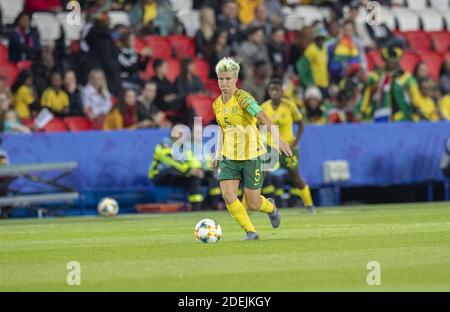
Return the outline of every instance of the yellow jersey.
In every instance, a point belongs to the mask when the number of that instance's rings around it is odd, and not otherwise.
[[[256,124],[257,121],[255,116],[258,112],[249,113],[250,109],[256,105],[260,111],[255,99],[247,92],[241,89],[237,89],[229,100],[224,104],[220,95],[213,103],[213,109],[218,125],[223,129],[223,143],[221,155],[228,159],[235,160],[248,160],[256,158],[266,153],[266,149],[262,143],[262,139]]]
[[[295,137],[293,131],[293,126],[294,122],[302,121],[303,117],[295,103],[283,98],[278,106],[275,110],[272,104],[272,100],[269,100],[261,104],[261,108],[272,121],[275,125],[279,127],[280,138],[290,144],[294,143]],[[272,142],[269,132],[267,135],[267,144],[273,147],[273,142]]]
[[[440,104],[440,108],[443,118],[447,120],[450,120],[450,94],[448,94],[441,99]]]
[[[64,90],[61,90],[57,92],[51,87],[48,87],[43,93],[41,99],[41,106],[50,108],[51,110],[55,112],[60,113],[65,109],[69,107],[69,98],[67,94]]]
[[[16,112],[21,119],[28,119],[32,117],[30,111],[29,106],[35,102],[35,97],[34,92],[32,88],[26,85],[21,85],[18,89],[14,95],[14,99],[13,99]]]
[[[327,50],[324,46],[321,50],[315,43],[311,43],[305,50],[304,55],[310,64],[312,74],[314,82],[318,87],[325,88],[329,87],[329,81],[327,63],[328,65],[328,55]]]

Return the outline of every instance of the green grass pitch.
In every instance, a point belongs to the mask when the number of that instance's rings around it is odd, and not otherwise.
[[[450,203],[362,206],[318,209],[318,214],[310,217],[304,209],[282,209],[282,223],[279,229],[271,229],[267,215],[252,212],[251,217],[261,236],[261,241],[242,242],[243,232],[234,222],[227,212],[205,212],[145,215],[124,215],[113,218],[95,217],[81,217],[15,220],[0,221],[0,291],[339,291],[450,291]],[[195,241],[193,231],[196,222],[205,217],[214,219],[222,225],[223,235],[218,244],[205,244]],[[81,268],[81,286],[68,286],[65,279],[69,271],[66,266],[70,260],[79,261]],[[381,269],[381,286],[368,286],[366,279],[370,270],[366,268],[369,261],[379,261]]]

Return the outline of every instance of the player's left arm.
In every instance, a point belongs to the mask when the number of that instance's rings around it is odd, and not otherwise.
[[[279,142],[279,150],[288,157],[291,157],[293,154],[291,149],[288,143],[281,139],[278,129],[272,122],[265,113],[254,98],[247,93],[245,93],[241,99],[241,104],[244,109],[250,114],[258,119],[259,124],[267,126],[268,130],[275,142]]]

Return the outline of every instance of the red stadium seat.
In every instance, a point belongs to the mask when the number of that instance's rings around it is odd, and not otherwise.
[[[428,66],[430,75],[433,80],[437,82],[439,79],[440,70],[444,59],[443,59],[442,55],[436,52],[423,52],[419,54],[423,62],[425,62]]]
[[[287,31],[286,38],[288,43],[290,44],[294,44],[296,41],[298,37],[298,32],[296,31],[289,31],[288,33]]]
[[[45,132],[61,132],[68,131],[68,129],[66,125],[62,119],[58,118],[55,118],[49,122],[42,130]]]
[[[187,106],[193,109],[197,116],[202,118],[202,124],[207,125],[211,124],[215,120],[215,116],[212,108],[212,104],[215,99],[205,95],[189,95],[186,99]]]
[[[17,69],[18,67],[19,72],[23,70],[29,70],[31,67],[33,62],[29,60],[23,60],[25,61],[20,61],[16,63]]]
[[[22,124],[27,127],[30,128],[33,126],[34,126],[34,120],[30,118],[31,119],[21,119]]]
[[[400,64],[401,68],[406,71],[410,73],[413,73],[416,66],[420,61],[421,60],[419,56],[415,53],[413,52],[405,51],[402,57]]]
[[[194,39],[186,36],[180,35],[174,35],[167,37],[167,38],[177,58],[188,57],[194,57],[195,55],[195,43]]]
[[[220,88],[219,90],[218,84],[216,79],[208,79],[204,84],[205,89],[211,93],[214,97],[218,97],[221,93]]]
[[[167,79],[172,82],[175,82],[176,79],[180,73],[180,64],[179,60],[175,59],[169,59],[171,60],[167,60]]]
[[[149,62],[147,63],[145,71],[141,72],[141,79],[146,80],[147,80],[154,76],[155,73],[153,67],[153,61],[155,60],[149,60]]]
[[[430,39],[426,33],[421,31],[414,31],[412,32],[404,32],[403,35],[406,39],[408,42],[412,50],[419,51],[430,51],[431,49],[431,43]]]
[[[2,44],[0,44],[0,64],[4,64],[8,63],[8,48]]]
[[[441,31],[439,32],[430,32],[429,34],[431,38],[434,49],[437,52],[444,53],[449,51],[450,47],[450,33],[446,31]]]
[[[88,118],[81,116],[69,116],[71,117],[66,117],[64,118],[64,122],[67,126],[69,130],[74,132],[77,131],[85,131],[92,130],[92,124]]]
[[[12,86],[12,85],[17,78],[19,74],[19,71],[16,65],[14,64],[7,63],[5,64],[0,64],[0,75],[2,75],[6,77],[7,85]]]
[[[207,82],[209,74],[209,66],[208,62],[203,59],[195,58],[194,61],[194,74],[198,76],[202,81],[205,84]]]
[[[144,38],[145,46],[151,48],[152,50],[152,58],[155,59],[161,58],[162,59],[170,59],[172,56],[171,47],[169,41],[164,37],[159,36],[155,36],[151,35],[153,36],[148,36]]]
[[[367,57],[374,66],[374,68],[380,68],[384,66],[384,61],[382,58],[379,50],[372,50],[368,52],[367,53]]]
[[[138,53],[139,52],[145,47],[145,41],[141,38],[140,37],[136,37],[135,42],[135,49]]]

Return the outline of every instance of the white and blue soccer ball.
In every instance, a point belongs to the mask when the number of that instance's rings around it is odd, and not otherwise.
[[[119,206],[116,200],[112,198],[108,197],[105,197],[98,203],[97,208],[99,214],[103,216],[115,216],[118,214],[119,210]]]
[[[211,219],[203,219],[196,224],[194,231],[194,235],[196,239],[197,240],[204,243],[214,243],[218,242],[222,234],[222,231],[220,226],[218,223]]]

